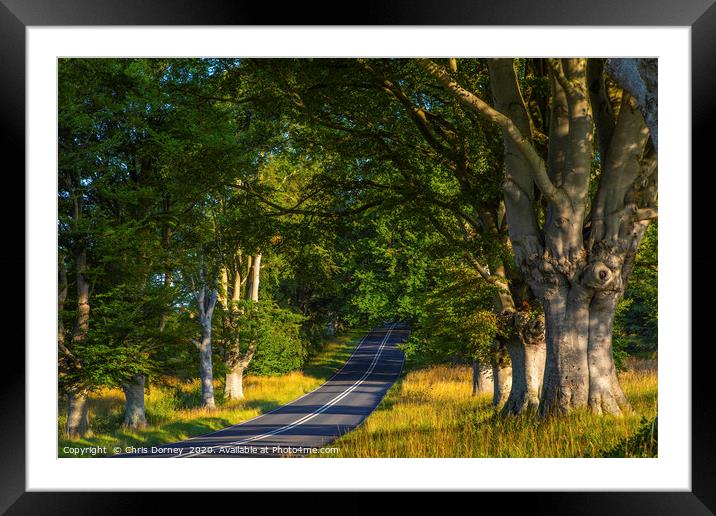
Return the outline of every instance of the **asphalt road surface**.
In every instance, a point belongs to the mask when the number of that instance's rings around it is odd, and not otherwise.
[[[144,449],[137,449],[116,457],[163,457],[167,458],[210,457],[275,457],[304,456],[326,446],[340,436],[356,428],[375,409],[399,375],[404,362],[404,353],[397,349],[396,344],[406,339],[409,334],[407,326],[397,323],[374,329],[365,335],[342,369],[315,390],[281,407],[248,421],[208,434],[182,441]]]

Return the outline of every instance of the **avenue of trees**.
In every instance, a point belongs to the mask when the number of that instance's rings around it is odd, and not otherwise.
[[[614,415],[631,410],[615,373],[627,355],[656,351],[657,213],[656,60],[562,59],[171,59],[68,59],[59,61],[58,176],[58,363],[60,396],[67,406],[67,436],[77,438],[87,430],[87,399],[101,387],[120,387],[125,396],[125,426],[146,426],[145,390],[173,378],[200,378],[202,405],[210,409],[220,402],[242,399],[244,374],[279,374],[300,368],[326,336],[341,329],[404,319],[414,332],[403,348],[410,357],[428,362],[466,360],[474,367],[474,392],[490,392],[505,415],[534,411],[544,416],[560,416],[578,408]]]

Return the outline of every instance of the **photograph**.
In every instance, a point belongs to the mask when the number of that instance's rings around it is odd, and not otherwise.
[[[426,57],[59,57],[56,61],[57,99],[56,241],[57,315],[56,403],[57,457],[62,460],[203,458],[344,459],[469,458],[658,459],[659,376],[668,363],[659,364],[658,57],[563,56],[547,57]]]

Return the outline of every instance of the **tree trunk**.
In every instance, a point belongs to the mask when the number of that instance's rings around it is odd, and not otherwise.
[[[509,397],[503,408],[503,414],[517,414],[538,409],[544,373],[546,356],[545,325],[544,317],[541,312],[534,310],[528,302],[524,300],[519,311],[510,314],[506,314],[509,318],[506,322],[512,326],[512,336],[505,342],[512,366],[512,384]]]
[[[144,392],[145,384],[145,375],[135,375],[132,382],[121,385],[125,396],[125,414],[123,426],[135,429],[146,427],[147,423],[145,412]]]
[[[71,343],[73,347],[84,342],[89,331],[90,301],[90,284],[86,277],[87,265],[87,255],[86,248],[82,247],[79,251],[76,258],[77,306],[77,315]],[[76,393],[77,387],[72,388],[68,394],[67,434],[70,439],[77,439],[84,436],[89,426],[86,394],[81,391]],[[71,352],[71,350],[64,349],[70,360],[69,367],[78,368],[82,366]]]
[[[206,323],[202,322],[202,335],[199,348],[199,368],[202,390],[202,405],[207,408],[215,408],[214,390],[213,381],[212,348],[211,343],[211,320]]]
[[[496,347],[495,354],[492,365],[493,377],[493,406],[501,406],[507,399],[511,390],[512,378],[512,368],[504,344],[498,343]]]
[[[87,398],[83,393],[70,393],[68,396],[68,403],[66,431],[67,437],[72,440],[76,440],[84,436],[87,431],[89,426]]]
[[[201,339],[194,342],[199,351],[199,370],[202,389],[202,405],[207,408],[215,408],[213,377],[212,352],[212,321],[213,313],[218,297],[217,289],[209,290],[204,282],[195,294],[198,307],[201,326]]]
[[[256,350],[257,342],[254,340],[249,342],[248,346],[243,354],[239,354],[233,358],[234,362],[230,361],[226,364],[230,366],[230,371],[226,377],[225,399],[229,400],[239,400],[244,398],[243,389],[243,374],[251,362]],[[237,351],[239,343],[235,344]]]
[[[612,58],[607,60],[606,67],[612,77],[635,98],[645,121],[650,130],[651,140],[656,150],[658,147],[658,60],[654,58]]]
[[[545,306],[547,355],[540,411],[543,415],[555,412],[565,414],[574,408],[586,407],[588,401],[589,375],[587,352],[589,325],[589,297],[580,285],[575,285],[570,289],[562,288],[545,296]]]
[[[598,294],[593,298],[590,311],[589,328],[588,360],[589,364],[589,406],[592,412],[599,414],[606,413],[616,415],[631,411],[631,407],[619,384],[614,363],[612,349],[612,328],[618,296],[612,293],[605,295]]]
[[[477,360],[473,358],[472,367],[472,396],[476,396],[479,386],[479,368]]]
[[[67,273],[64,258],[64,256],[60,256],[58,267],[58,304],[57,308],[58,312],[58,347],[60,351],[64,353],[66,350],[64,343],[65,339],[65,329],[63,321],[63,316],[64,304],[66,300],[68,292],[68,286]]]
[[[509,396],[503,407],[503,414],[518,414],[537,410],[539,406],[542,383],[545,368],[546,352],[546,343],[543,336],[539,339],[526,342],[516,336],[506,342],[512,365],[512,383]]]
[[[225,337],[224,345],[225,347],[224,356],[225,363],[229,369],[226,376],[224,395],[224,400],[240,400],[244,398],[243,387],[243,374],[253,357],[256,347],[255,340],[248,343],[247,349],[242,353],[239,335],[235,334]],[[235,306],[228,304],[227,300],[229,280],[227,270],[227,266],[234,280],[234,285],[232,293],[232,301],[236,302],[241,299],[241,276],[239,268],[235,262],[229,266],[224,265],[221,282],[222,286],[222,293],[219,297],[224,308],[225,326],[236,328],[241,324],[240,319],[245,315],[243,310],[237,310]],[[247,267],[245,299],[251,301],[258,302],[259,294],[261,263],[262,253],[247,256]],[[237,250],[236,255],[240,256],[241,252]]]
[[[488,367],[481,363],[478,363],[479,372],[478,373],[478,393],[494,393],[494,383],[492,369]]]
[[[250,299],[253,301],[258,301],[259,297],[259,292],[260,274],[262,255],[261,253],[257,253],[254,257],[253,261],[251,281],[250,288]]]
[[[225,399],[230,400],[240,400],[244,398],[243,389],[243,381],[244,367],[240,364],[233,367],[226,375]]]
[[[473,360],[472,368],[473,374],[473,386],[472,395],[475,396],[478,394],[490,393],[494,393],[494,385],[491,368],[486,367],[477,360]]]
[[[619,77],[624,88],[617,120],[601,110],[595,121],[592,115],[589,86],[594,100],[602,87],[595,83],[595,71],[588,77],[588,59],[547,59],[552,85],[552,103],[547,164],[531,140],[531,123],[517,79],[513,59],[492,59],[488,61],[494,108],[473,93],[464,89],[442,67],[427,59],[418,59],[418,64],[436,79],[464,105],[499,125],[503,131],[505,179],[503,186],[507,223],[516,266],[544,306],[546,333],[546,363],[540,405],[541,415],[564,414],[575,408],[589,407],[596,412],[620,413],[628,406],[618,383],[612,357],[611,334],[616,302],[625,289],[632,263],[647,221],[657,217],[656,60],[607,62],[613,76],[620,76],[616,65],[633,65],[630,77],[642,83],[630,88],[624,81],[628,74]],[[597,188],[593,195],[594,160],[593,145],[595,123],[601,150]],[[537,213],[544,213],[544,222],[538,223]],[[535,185],[541,193],[539,200],[534,194]]]
[[[247,269],[245,292],[245,299],[250,301],[251,297],[252,286],[251,286],[253,274],[252,275],[253,267],[253,255],[248,255],[246,259],[246,271]]]

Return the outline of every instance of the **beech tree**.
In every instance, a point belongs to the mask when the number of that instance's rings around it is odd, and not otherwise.
[[[255,355],[258,342],[256,338],[249,338],[248,342],[242,342],[242,332],[244,324],[249,317],[249,313],[253,308],[252,303],[258,303],[262,253],[244,256],[238,248],[234,253],[228,256],[222,266],[219,295],[220,302],[222,307],[222,338],[224,350],[224,358],[227,369],[225,387],[225,399],[230,400],[236,400],[243,399],[243,375]],[[247,305],[246,301],[252,302]]]
[[[551,82],[551,110],[548,138],[549,149],[546,161],[536,148],[531,116],[523,100],[512,59],[489,59],[491,89],[494,106],[460,84],[444,66],[425,58],[419,64],[463,105],[498,125],[503,131],[505,146],[504,202],[515,263],[544,307],[547,343],[547,357],[540,406],[541,414],[565,413],[584,406],[597,413],[619,414],[631,409],[617,379],[612,350],[612,328],[616,305],[622,295],[634,265],[635,255],[649,221],[656,217],[657,151],[649,139],[649,130],[633,94],[605,87],[602,59],[547,59]],[[621,99],[612,105],[612,95]]]

